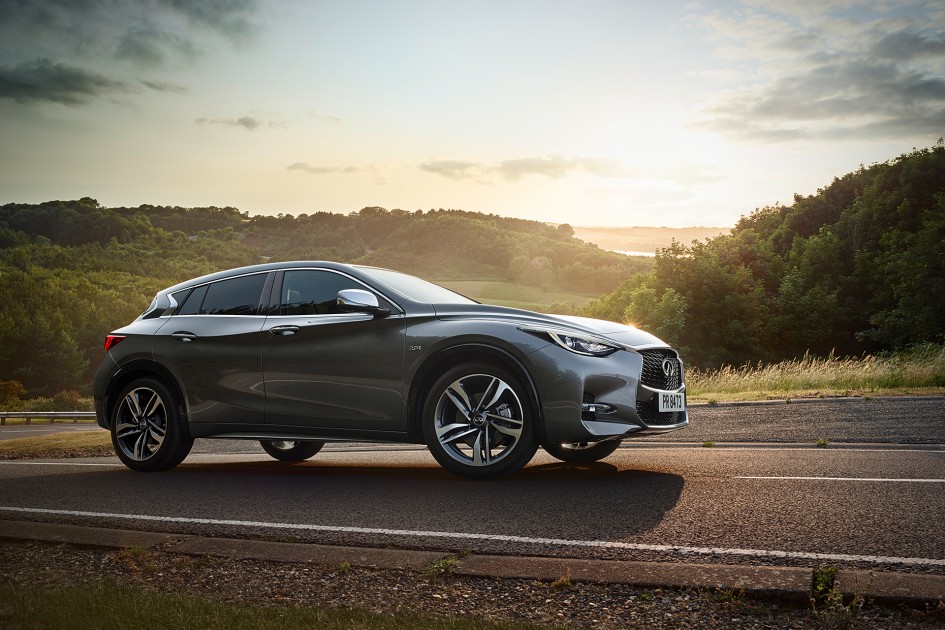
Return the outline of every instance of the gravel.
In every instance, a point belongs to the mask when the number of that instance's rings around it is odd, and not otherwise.
[[[176,592],[216,601],[244,605],[280,606],[295,605],[358,608],[385,615],[417,613],[440,617],[529,622],[555,627],[616,629],[625,628],[801,628],[842,627],[845,620],[855,621],[853,627],[866,629],[941,628],[945,618],[945,604],[933,610],[888,609],[870,605],[834,610],[834,616],[819,616],[804,607],[790,603],[756,600],[736,592],[633,588],[629,586],[573,583],[565,575],[554,583],[512,579],[477,578],[338,566],[251,561],[225,558],[188,556],[165,551],[130,549],[117,551],[40,543],[0,542],[0,581],[6,585],[42,589],[107,580],[158,592]]]

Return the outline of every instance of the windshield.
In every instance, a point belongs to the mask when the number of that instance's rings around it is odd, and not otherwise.
[[[410,275],[384,269],[361,267],[360,271],[407,298],[413,301],[432,304],[475,304],[475,301],[445,288]]]

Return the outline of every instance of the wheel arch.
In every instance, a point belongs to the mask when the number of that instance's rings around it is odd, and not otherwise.
[[[461,363],[479,361],[496,364],[509,370],[524,383],[528,391],[528,403],[535,420],[536,435],[540,444],[545,438],[543,413],[537,387],[529,371],[517,357],[502,348],[484,343],[464,343],[436,351],[424,360],[411,379],[408,395],[408,423],[407,430],[409,442],[424,443],[421,420],[424,397],[436,379],[446,370]]]
[[[106,428],[110,429],[117,395],[128,383],[140,378],[155,378],[164,384],[171,392],[175,396],[179,414],[185,419],[189,417],[187,413],[186,402],[182,387],[179,382],[168,369],[156,362],[143,359],[137,359],[121,366],[112,377],[107,385],[104,399],[105,403],[105,416]],[[188,427],[190,422],[185,422],[183,426]]]

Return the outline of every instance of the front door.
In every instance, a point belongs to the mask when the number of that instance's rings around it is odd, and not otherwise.
[[[405,319],[398,309],[379,296],[382,305],[389,306],[394,314],[377,318],[368,314],[339,312],[336,307],[337,292],[343,289],[371,289],[348,275],[329,270],[301,269],[284,271],[278,292],[280,305],[277,312],[266,319],[263,337],[263,365],[266,394],[266,419],[269,426],[302,426],[332,430],[404,431],[404,399],[403,382],[405,339]]]

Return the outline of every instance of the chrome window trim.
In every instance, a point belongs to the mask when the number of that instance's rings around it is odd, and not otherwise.
[[[400,312],[390,314],[390,316],[407,314],[402,307],[383,292],[367,284],[361,280],[342,271],[321,267],[289,267],[234,275],[185,287],[175,292],[196,290],[200,287],[242,277],[288,271],[322,271],[334,273],[345,277],[357,283],[382,297]],[[295,315],[258,315],[195,314],[185,315],[170,314],[172,315],[162,315],[158,318],[183,317],[190,316],[201,317],[324,317],[340,314],[312,315],[305,316]],[[167,293],[169,299],[172,293]]]

